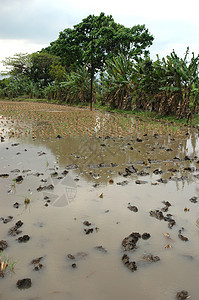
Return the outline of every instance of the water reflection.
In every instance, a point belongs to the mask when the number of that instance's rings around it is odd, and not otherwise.
[[[15,135],[0,145],[2,158],[0,162],[2,172],[9,174],[8,178],[0,178],[1,217],[13,215],[13,221],[9,224],[1,224],[1,238],[9,241],[9,246],[5,252],[19,262],[12,278],[6,277],[0,281],[1,299],[21,299],[21,292],[14,288],[18,279],[30,276],[34,285],[23,295],[28,299],[54,299],[55,295],[61,299],[115,299],[131,299],[133,294],[134,299],[173,299],[178,291],[183,288],[188,290],[193,300],[198,298],[198,289],[195,279],[199,277],[198,264],[198,217],[197,204],[189,201],[192,196],[199,196],[197,170],[198,141],[197,132],[191,131],[188,136],[186,130],[176,134],[160,134],[160,128],[151,129],[146,122],[143,126],[134,120],[132,132],[128,132],[131,121],[122,119],[120,123],[114,124],[117,117],[111,115],[107,118],[95,117],[86,128],[98,125],[98,135],[79,134],[66,136],[61,134],[62,124],[57,121],[59,128],[54,128],[49,116],[52,131],[58,129],[52,136],[47,136],[48,125],[45,120],[38,120],[39,124],[38,128],[34,127],[34,136]],[[139,265],[137,271],[133,274],[122,265],[121,241],[133,231],[141,233],[149,232],[151,237],[148,241],[140,240],[136,251],[127,253],[131,260],[139,261],[145,252],[160,256],[160,263],[154,264]],[[30,241],[26,244],[18,244],[15,237],[8,236],[8,229],[20,219],[24,222],[22,229],[23,234],[30,234]],[[168,228],[168,222],[150,217],[149,212],[153,209],[160,209],[164,215],[171,214],[176,222],[172,229]],[[31,259],[43,256],[44,269],[38,272],[32,271]],[[23,176],[23,183],[15,185],[15,193],[8,193],[14,178],[18,175]],[[106,126],[107,121],[122,128],[118,132],[112,127],[109,133],[114,130],[114,135],[108,134],[102,126]],[[24,214],[24,198],[27,194],[31,199],[31,208],[28,214]],[[189,241],[185,242],[179,239],[178,233],[182,228]],[[126,168],[133,165],[137,171],[128,176]],[[51,184],[54,186],[54,190],[38,190],[39,186],[43,187]],[[77,267],[73,269],[68,253],[74,256]],[[167,211],[162,210],[164,201],[168,201],[172,204]],[[93,232],[87,235],[84,230],[89,222]],[[135,213],[128,209],[128,202],[139,210]],[[107,253],[97,251],[95,246],[107,248]],[[146,184],[136,184],[137,179],[146,181]],[[166,240],[164,233],[169,233],[171,240]],[[18,209],[12,206],[17,201],[20,205]],[[127,185],[116,185],[127,180]],[[166,247],[168,243],[172,244],[172,248]],[[127,132],[122,133],[126,125]],[[139,131],[139,136],[135,133],[135,129]],[[168,180],[163,183],[159,179]],[[18,146],[11,145],[19,142]]]

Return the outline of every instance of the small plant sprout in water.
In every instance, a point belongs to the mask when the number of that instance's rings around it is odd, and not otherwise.
[[[46,168],[50,167],[49,166],[49,163],[47,159],[46,161]]]
[[[0,277],[2,277],[2,279],[5,275],[6,271],[10,272],[14,272],[14,268],[17,262],[16,262],[12,260],[7,256],[3,255],[3,251],[1,251],[0,254]]]
[[[30,198],[26,197],[25,196],[24,202],[26,209],[27,207],[30,203]]]

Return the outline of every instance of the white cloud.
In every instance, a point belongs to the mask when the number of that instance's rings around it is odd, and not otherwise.
[[[165,1],[153,0],[144,0],[140,1],[130,0],[124,0],[121,2],[102,0],[99,1],[87,0],[0,0],[0,62],[7,56],[11,56],[18,52],[27,53],[31,53],[49,45],[50,42],[58,38],[59,32],[80,22],[90,14],[99,15],[101,11],[108,15],[112,15],[115,21],[129,27],[139,24],[145,24],[155,39],[153,45],[150,49],[153,57],[158,53],[163,56],[169,54],[173,48],[181,55],[186,51],[186,47],[190,45],[190,50],[198,54],[199,52],[199,43],[197,40],[199,29],[199,22],[197,4],[197,0],[190,0],[186,3],[181,0],[169,0]],[[0,65],[0,72],[3,66]]]
[[[95,1],[91,0],[71,0],[63,1],[65,0],[60,0],[56,3],[69,4],[75,8],[84,12],[93,11],[93,13],[98,14],[102,11],[108,14],[121,16],[144,17],[148,19],[155,20],[168,20],[172,19],[179,20],[195,20],[198,24],[198,8],[196,0],[190,0],[187,2],[180,0],[169,0],[165,1],[153,0],[144,0],[140,1],[134,0],[123,0],[122,2],[118,2],[111,0],[108,1],[106,0]],[[55,3],[51,0],[50,3]]]
[[[4,39],[6,40],[0,39],[0,72],[6,69],[1,61],[8,57],[12,56],[17,53],[32,53],[38,51],[39,51],[44,47],[48,46],[48,44],[37,44],[29,42],[28,41],[28,44],[26,40],[10,40]]]

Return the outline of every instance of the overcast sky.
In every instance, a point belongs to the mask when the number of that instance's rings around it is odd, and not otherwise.
[[[9,56],[13,56],[16,53],[31,53],[49,45],[50,42],[57,39],[60,31],[64,30],[65,28],[72,27],[90,14],[99,15],[102,11],[107,15],[112,15],[115,21],[127,27],[131,27],[138,24],[145,24],[155,39],[152,46],[149,49],[153,59],[157,53],[161,57],[167,55],[174,49],[181,57],[185,52],[188,45],[191,52],[199,53],[199,20],[198,13],[199,9],[198,0],[191,0],[187,1],[179,0],[169,0],[165,1],[155,0],[124,0],[120,1],[112,0],[102,0],[98,1],[90,0],[0,0],[0,61]],[[2,64],[0,64],[0,72],[2,69]]]

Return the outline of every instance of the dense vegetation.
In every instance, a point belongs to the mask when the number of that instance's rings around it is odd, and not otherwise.
[[[179,118],[189,117],[197,111],[199,96],[199,79],[198,75],[199,55],[195,57],[193,52],[190,58],[188,47],[183,58],[178,57],[174,50],[165,58],[158,58],[154,62],[150,57],[148,49],[153,41],[153,37],[145,27],[145,25],[139,25],[127,28],[120,24],[114,22],[112,16],[106,16],[102,13],[98,16],[90,15],[72,29],[68,28],[60,33],[58,39],[50,44],[50,46],[36,53],[30,54],[17,54],[4,60],[4,64],[8,69],[7,73],[8,77],[0,81],[0,97],[14,98],[20,95],[32,98],[45,98],[49,100],[57,100],[71,104],[80,104],[85,105],[92,101],[114,108],[129,110],[136,109],[156,112],[161,115],[175,115]]]

